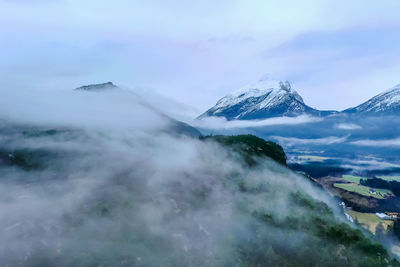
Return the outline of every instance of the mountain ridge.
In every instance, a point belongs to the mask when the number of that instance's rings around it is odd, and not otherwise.
[[[344,110],[343,113],[354,114],[354,113],[363,114],[393,114],[400,113],[400,84],[399,84],[373,97],[361,104],[355,107]]]
[[[229,120],[253,120],[284,116],[291,117],[302,115],[307,115],[320,117],[338,114],[347,114],[355,115],[359,114],[368,115],[395,115],[400,114],[400,84],[393,87],[375,96],[355,107],[349,108],[342,111],[326,110],[319,110],[308,106],[298,92],[292,88],[291,84],[287,81],[284,82],[275,80],[263,79],[255,83],[247,85],[223,97],[212,107],[198,117],[199,119],[207,117],[223,117]]]

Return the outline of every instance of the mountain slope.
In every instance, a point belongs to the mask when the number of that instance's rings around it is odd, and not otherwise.
[[[318,116],[331,114],[333,112],[327,111],[320,111],[310,107],[305,104],[301,96],[291,87],[290,83],[286,81],[285,83],[275,80],[263,79],[254,84],[250,84],[241,88],[233,93],[224,97],[218,101],[216,105],[200,116],[201,117],[213,116],[224,117],[228,120],[242,120],[261,119],[280,116],[296,116],[304,114]]]
[[[237,148],[244,141],[243,136],[231,137],[217,137],[220,146],[212,142],[161,136],[121,136],[106,130],[101,135],[79,130],[68,131],[37,127],[18,127],[3,124],[0,128],[0,142],[8,157],[17,155],[29,162],[35,161],[42,164],[28,168],[20,164],[0,160],[2,197],[0,201],[1,207],[0,234],[5,237],[0,242],[0,259],[5,266],[95,266],[103,264],[109,266],[346,266],[399,266],[383,247],[340,219],[329,205],[323,201],[327,195],[284,167],[251,152],[257,164],[250,167]],[[231,147],[230,153],[224,150]]]
[[[201,136],[201,133],[195,128],[186,123],[176,120],[168,116],[161,111],[157,109],[145,100],[131,91],[123,89],[115,85],[111,81],[106,83],[95,84],[85,85],[74,89],[81,92],[112,93],[107,97],[111,99],[114,97],[121,97],[125,100],[132,99],[132,109],[135,106],[142,106],[161,117],[167,121],[168,121],[168,127],[166,127],[162,130],[171,134],[181,134],[190,136],[195,137]]]
[[[257,163],[254,159],[254,157],[267,157],[272,159],[283,165],[286,165],[287,158],[285,153],[282,147],[274,142],[268,141],[253,135],[247,134],[248,135],[227,136],[223,135],[219,135],[207,136],[201,138],[204,140],[213,140],[221,144],[226,147],[231,148],[235,152],[241,155],[246,162],[249,166],[253,166]]]
[[[367,114],[365,113],[374,114],[379,114],[377,115],[386,114],[400,114],[400,84],[374,97],[362,104],[356,107],[348,109],[343,111],[345,113],[358,113]]]

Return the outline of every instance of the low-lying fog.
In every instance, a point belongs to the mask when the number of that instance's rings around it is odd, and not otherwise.
[[[96,92],[56,92],[8,93],[6,98],[0,97],[0,112],[1,116],[0,143],[3,157],[0,162],[0,265],[62,266],[99,265],[188,266],[209,265],[233,265],[241,255],[238,247],[262,236],[266,238],[263,242],[295,252],[297,248],[314,240],[303,233],[265,226],[261,232],[254,233],[254,226],[259,223],[252,213],[263,212],[283,222],[287,216],[305,215],[308,211],[293,203],[293,193],[302,192],[327,203],[335,209],[326,194],[289,170],[269,160],[264,160],[258,168],[249,169],[238,156],[232,156],[227,150],[212,142],[206,142],[178,133],[171,135],[162,130],[170,124],[168,118],[149,106],[134,94],[126,91]],[[253,189],[252,194],[239,189],[238,181]],[[8,165],[8,160],[15,160],[15,157],[22,157],[20,164]],[[25,162],[26,157],[33,162]]]

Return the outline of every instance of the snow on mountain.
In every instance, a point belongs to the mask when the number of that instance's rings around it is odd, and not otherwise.
[[[258,119],[281,116],[296,116],[304,114],[315,115],[320,115],[331,112],[321,112],[306,105],[301,97],[291,86],[289,82],[284,82],[268,79],[262,79],[255,83],[247,85],[219,100],[216,105],[204,113],[199,117],[216,116],[224,117],[229,120],[233,120],[237,119],[241,120]]]
[[[348,109],[342,112],[349,113],[374,113],[381,114],[386,113],[384,114],[400,113],[400,84],[374,97],[362,104],[356,107]]]

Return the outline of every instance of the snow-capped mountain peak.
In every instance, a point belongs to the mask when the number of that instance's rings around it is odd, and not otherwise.
[[[246,85],[235,91],[229,96],[231,96],[235,98],[241,96],[241,98],[248,97],[254,97],[266,94],[270,92],[275,90],[276,91],[282,90],[285,92],[290,93],[294,93],[298,96],[298,100],[303,102],[302,98],[298,94],[295,90],[293,90],[289,82],[288,81],[284,82],[276,80],[268,79],[262,79],[257,82]]]
[[[210,116],[222,116],[229,120],[236,119],[259,119],[278,116],[297,116],[305,113],[314,115],[320,112],[306,105],[301,97],[292,87],[288,81],[284,82],[270,79],[262,79],[254,83],[244,86],[219,100],[216,105],[204,113],[201,117]]]
[[[260,107],[265,107],[274,105],[278,104],[283,100],[282,98],[287,94],[293,94],[296,100],[303,103],[303,99],[301,97],[296,91],[292,89],[290,83],[286,81],[285,83],[275,80],[260,80],[258,82],[246,85],[235,91],[231,94],[226,96],[217,102],[215,108],[222,108],[227,106],[231,106],[250,98],[256,98],[268,95],[268,97],[263,100],[262,103],[259,103]]]

